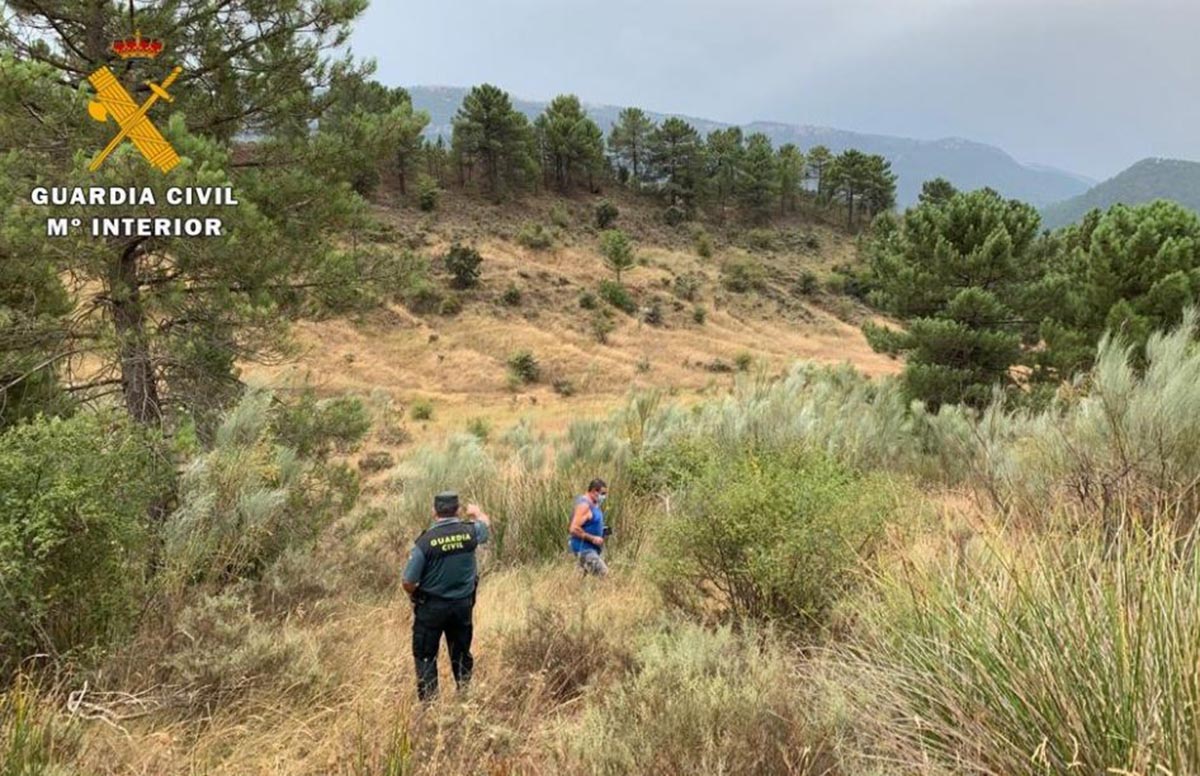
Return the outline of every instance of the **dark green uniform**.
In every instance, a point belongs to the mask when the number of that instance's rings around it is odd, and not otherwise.
[[[488,540],[489,532],[485,523],[469,522],[454,517],[439,519],[416,540],[403,574],[404,581],[418,585],[414,597],[413,651],[418,682],[418,695],[423,701],[437,693],[437,656],[441,639],[445,634],[453,675],[461,688],[469,681],[473,665],[470,649],[473,636],[472,620],[477,579],[476,548]]]

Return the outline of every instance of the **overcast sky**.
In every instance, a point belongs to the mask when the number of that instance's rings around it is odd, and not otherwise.
[[[620,0],[428,0],[420,3],[374,0],[353,37],[354,53],[378,60],[378,79],[390,85],[470,85],[489,80],[517,96],[540,99],[571,91],[586,101],[627,105],[739,123],[763,119],[931,139],[956,136],[999,145],[1021,161],[1052,165],[1098,178],[1108,177],[1146,155],[1200,159],[1200,0]]]

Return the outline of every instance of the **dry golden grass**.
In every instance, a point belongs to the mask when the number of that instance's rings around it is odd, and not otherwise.
[[[845,298],[798,299],[782,286],[757,294],[732,294],[719,285],[719,267],[724,258],[744,250],[725,241],[710,260],[696,255],[686,234],[666,228],[647,215],[645,205],[622,203],[621,227],[630,231],[645,262],[624,274],[623,281],[643,302],[660,298],[666,317],[665,327],[652,326],[618,312],[606,344],[597,343],[590,329],[591,311],[579,308],[578,294],[609,275],[597,251],[594,230],[587,223],[591,200],[571,205],[576,222],[549,251],[528,250],[509,238],[524,221],[548,222],[546,212],[556,200],[533,198],[498,209],[451,201],[433,218],[405,209],[378,209],[378,215],[401,235],[424,234],[422,252],[437,258],[453,238],[473,243],[484,256],[479,287],[463,293],[464,311],[456,316],[416,315],[395,304],[355,322],[343,319],[300,323],[294,328],[300,355],[283,367],[245,366],[245,375],[251,382],[276,384],[306,379],[327,393],[386,391],[400,407],[422,398],[434,403],[434,418],[408,426],[418,442],[461,428],[473,417],[488,417],[498,429],[530,416],[541,430],[557,431],[572,418],[603,413],[632,388],[664,387],[684,396],[726,388],[734,377],[708,369],[715,362],[732,365],[739,354],[751,354],[755,368],[778,373],[797,360],[851,364],[870,376],[897,373],[899,362],[871,350],[858,328],[819,306],[822,299],[862,317],[867,313]],[[810,226],[821,238],[819,254],[773,253],[762,256],[780,278],[792,277],[802,269],[826,276],[832,266],[853,260],[853,241],[826,226]],[[538,384],[509,388],[505,361],[517,349],[532,350],[543,369]],[[677,300],[669,289],[673,277],[690,272],[704,278],[696,302]],[[498,297],[512,284],[523,290],[520,307],[503,306]],[[555,380],[569,380],[576,392],[570,397],[559,396],[552,387]],[[692,320],[693,303],[705,308],[708,318],[702,326]]]

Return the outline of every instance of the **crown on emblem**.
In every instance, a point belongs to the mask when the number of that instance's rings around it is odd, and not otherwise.
[[[152,59],[158,56],[163,48],[163,44],[160,40],[152,39],[143,39],[138,30],[133,37],[114,41],[111,48],[121,59],[130,59],[135,58]]]

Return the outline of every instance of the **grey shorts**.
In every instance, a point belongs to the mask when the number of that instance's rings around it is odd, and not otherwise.
[[[577,560],[578,564],[584,573],[601,577],[605,577],[608,573],[608,569],[607,565],[599,553],[592,550],[586,550],[577,554]]]

